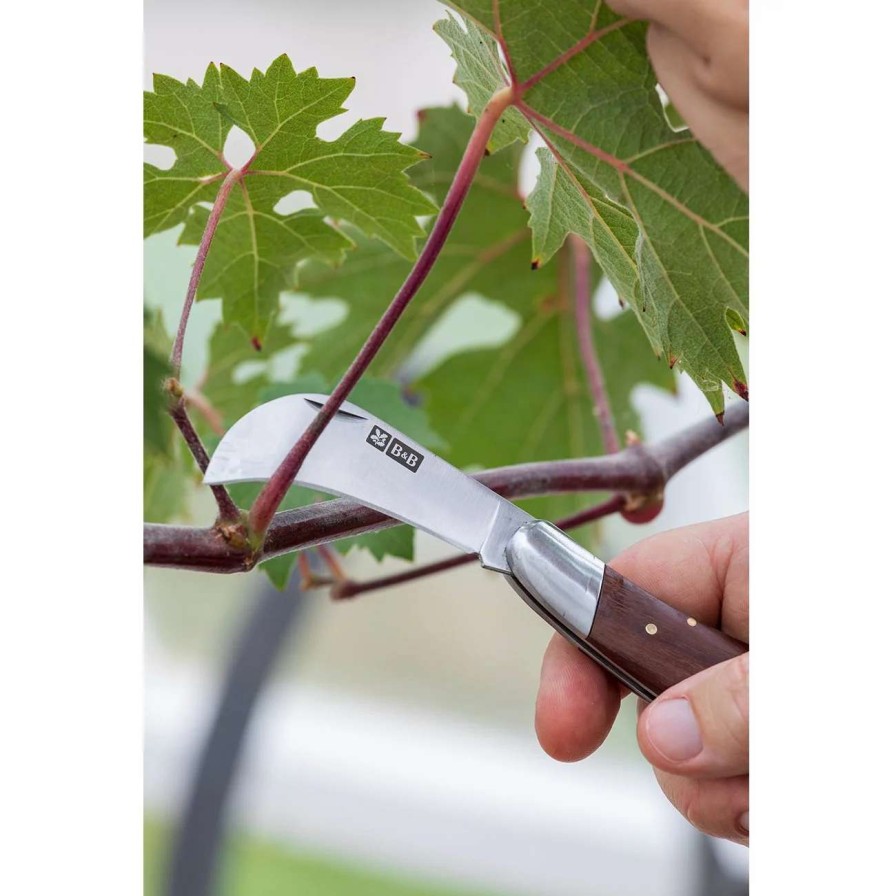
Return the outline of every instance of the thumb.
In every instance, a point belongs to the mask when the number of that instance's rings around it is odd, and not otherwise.
[[[667,690],[641,713],[638,724],[638,739],[641,750],[650,763],[657,768],[679,775],[697,778],[729,777],[746,774],[749,766],[748,687],[748,672],[749,654],[745,653],[693,676]]]

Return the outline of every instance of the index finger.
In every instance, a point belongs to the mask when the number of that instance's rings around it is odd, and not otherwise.
[[[736,638],[746,642],[748,638],[748,514],[743,514],[666,531],[646,539],[625,550],[609,564],[615,570],[666,603],[694,617],[704,624],[717,627]]]
[[[718,626],[739,639],[747,641],[747,552],[748,514],[741,515],[664,532],[640,542],[622,553],[610,564],[613,568],[664,601],[709,625]],[[587,656],[559,635],[554,635],[546,652],[536,706],[536,729],[540,743],[549,755],[566,761],[584,758],[600,746],[614,721],[625,689]]]

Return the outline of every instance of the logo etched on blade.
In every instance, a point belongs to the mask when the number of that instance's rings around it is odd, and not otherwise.
[[[396,438],[392,442],[387,452],[387,456],[401,464],[414,473],[418,470],[424,458],[421,454],[415,451]]]
[[[391,434],[375,425],[367,437],[367,442],[371,444],[380,451],[384,452],[391,438]]]
[[[380,451],[384,452],[391,458],[413,472],[418,470],[424,457],[420,452],[416,451],[398,439],[393,437],[389,432],[375,425],[367,436],[366,441]]]

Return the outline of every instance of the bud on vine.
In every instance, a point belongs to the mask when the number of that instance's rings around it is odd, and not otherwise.
[[[654,492],[646,494],[628,494],[626,504],[620,512],[622,517],[628,522],[635,524],[643,524],[653,521],[662,511],[664,504],[664,491],[660,489]]]

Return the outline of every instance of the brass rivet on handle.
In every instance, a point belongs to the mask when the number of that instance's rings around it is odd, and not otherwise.
[[[655,635],[658,630],[657,626],[653,623],[648,623],[645,627],[646,632],[651,635]]]
[[[697,625],[697,621],[693,617],[689,617],[687,620],[688,625],[693,627]]]

